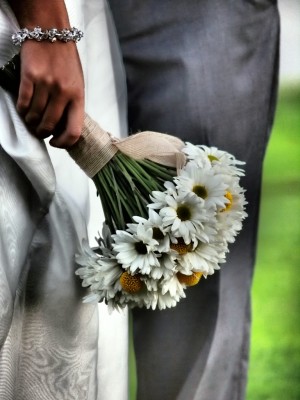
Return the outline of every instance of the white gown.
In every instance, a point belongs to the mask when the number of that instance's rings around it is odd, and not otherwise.
[[[128,337],[126,312],[109,315],[104,305],[84,305],[81,300],[85,292],[75,274],[74,256],[87,234],[86,225],[89,220],[88,235],[92,246],[94,237],[101,228],[100,204],[93,185],[64,150],[54,149],[30,135],[16,111],[13,98],[0,88],[0,400],[127,400],[127,345]],[[103,0],[75,1],[66,1],[72,25],[81,28],[85,34],[84,38],[78,45],[84,70],[86,86],[86,111],[104,127],[115,135],[125,135],[126,131],[126,92],[124,74],[113,27],[106,4]],[[16,51],[10,40],[11,33],[19,28],[6,2],[0,0],[0,66],[8,61]]]

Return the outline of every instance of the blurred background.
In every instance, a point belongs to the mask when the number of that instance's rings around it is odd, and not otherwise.
[[[300,0],[278,0],[281,22],[281,54],[279,94],[274,126],[265,159],[259,232],[258,251],[252,291],[252,305],[253,319],[247,400],[300,400],[300,250],[300,231],[299,227],[300,215]]]

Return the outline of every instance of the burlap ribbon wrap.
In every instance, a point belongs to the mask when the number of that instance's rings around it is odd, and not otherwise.
[[[113,157],[119,151],[137,160],[147,159],[166,166],[177,168],[177,170],[181,169],[185,162],[185,157],[181,150],[185,144],[181,140],[173,136],[156,132],[147,131],[138,133],[123,139],[114,138],[109,133],[105,131],[92,119],[86,113],[82,134],[77,143],[67,150],[70,155],[84,172],[91,178],[95,176]]]

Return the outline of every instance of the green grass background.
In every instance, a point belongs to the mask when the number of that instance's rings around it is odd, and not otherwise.
[[[300,178],[300,85],[292,88],[280,89],[275,121],[264,164],[264,169],[257,258],[252,291],[252,304],[253,316],[251,344],[249,378],[247,392],[247,400],[300,400],[300,258],[299,254],[300,240]],[[131,370],[130,379],[130,399],[134,400],[136,391],[135,362],[131,336],[130,361]]]
[[[300,85],[292,88],[281,89],[278,102],[274,127],[267,151],[264,167],[263,187],[259,231],[258,251],[252,291],[252,307],[253,317],[249,375],[247,395],[247,400],[300,400],[300,258],[299,254],[300,242],[300,133]]]

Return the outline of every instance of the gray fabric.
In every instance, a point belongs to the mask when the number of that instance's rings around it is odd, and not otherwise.
[[[188,291],[187,296],[176,308],[168,311],[153,311],[139,310],[134,312],[134,331],[138,378],[138,400],[145,400],[240,400],[244,398],[247,372],[250,319],[250,306],[249,295],[255,254],[262,162],[273,117],[277,85],[279,20],[275,2],[264,0],[166,0],[159,2],[152,0],[130,0],[126,1],[110,0],[111,6],[117,27],[127,73],[129,126],[132,133],[141,130],[155,130],[170,133],[197,144],[213,145],[232,153],[238,158],[246,161],[246,176],[241,183],[247,188],[246,196],[249,203],[247,210],[249,214],[242,233],[231,249],[227,264],[219,272]]]

